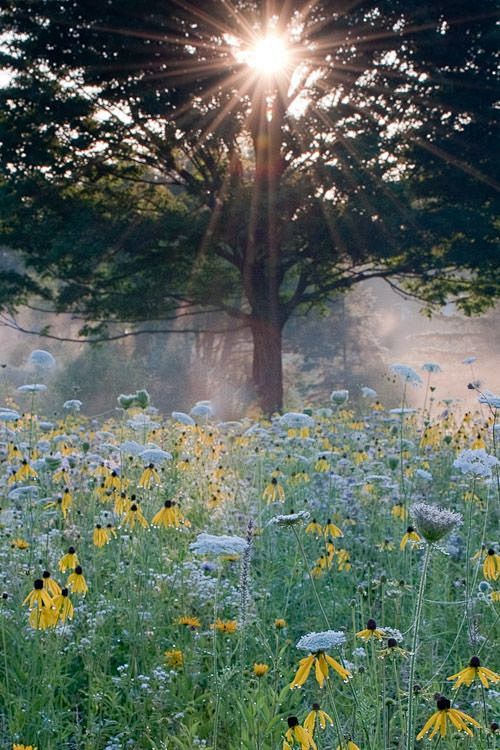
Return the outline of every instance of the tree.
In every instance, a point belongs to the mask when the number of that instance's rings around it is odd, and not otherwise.
[[[6,33],[1,59],[14,76],[0,96],[0,157],[5,174],[0,193],[0,239],[20,252],[24,269],[9,272],[0,285],[0,303],[7,312],[36,293],[59,310],[71,311],[85,319],[82,334],[101,338],[111,320],[137,324],[152,319],[188,319],[202,311],[220,312],[251,330],[253,341],[253,381],[266,413],[282,407],[282,331],[296,309],[312,307],[366,279],[379,277],[434,306],[454,297],[466,312],[482,311],[500,291],[496,240],[494,117],[495,3],[485,0],[476,14],[466,2],[364,1],[314,2],[235,0],[151,0],[145,8],[132,1],[1,0],[1,21]]]

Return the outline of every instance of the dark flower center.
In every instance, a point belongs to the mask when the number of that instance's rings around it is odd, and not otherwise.
[[[450,709],[451,705],[451,701],[443,696],[440,696],[437,700],[437,706],[438,710],[446,710]]]
[[[36,579],[34,582],[34,588],[35,590],[39,590],[43,589],[43,580],[41,579]]]
[[[75,572],[77,575],[81,575],[83,571],[81,566],[77,566],[75,569]]]
[[[387,642],[388,647],[390,648],[394,648],[397,646],[397,642],[395,638],[389,638]]]
[[[367,629],[373,631],[377,630],[376,629],[376,622],[375,620],[370,618],[367,623]]]
[[[320,704],[318,703],[313,703],[312,708],[312,710],[317,711],[321,710],[320,709]]]
[[[299,723],[297,717],[293,716],[289,716],[287,719],[288,726],[291,728],[298,726]]]
[[[75,548],[71,546],[71,547],[68,548],[68,554],[74,554],[75,552]]]
[[[471,667],[476,668],[480,667],[480,660],[477,656],[473,656],[470,660],[469,665]]]

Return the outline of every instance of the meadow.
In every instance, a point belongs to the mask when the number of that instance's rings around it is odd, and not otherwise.
[[[199,402],[189,413],[158,414],[145,391],[120,395],[114,415],[104,420],[88,419],[77,400],[66,401],[58,418],[47,418],[44,408],[45,387],[35,382],[9,394],[0,410],[1,505],[0,522],[0,746],[1,750],[259,750],[413,750],[417,748],[492,750],[499,745],[498,643],[500,604],[498,429],[499,396],[477,394],[477,408],[464,414],[429,397],[423,410],[408,409],[405,396],[415,377],[401,365],[395,386],[402,407],[388,410],[368,388],[353,406],[346,391],[333,392],[331,402],[271,418],[219,422],[207,402]]]

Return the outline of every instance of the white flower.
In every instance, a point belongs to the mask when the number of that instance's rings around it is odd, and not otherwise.
[[[272,525],[291,526],[302,522],[307,520],[310,516],[309,512],[305,511],[301,511],[289,514],[281,515],[277,515],[273,517],[269,520],[268,525]]]
[[[136,456],[144,450],[144,446],[133,440],[127,440],[120,445],[120,449],[121,453],[125,453],[128,455]]]
[[[416,410],[412,408],[406,407],[398,407],[396,408],[390,409],[389,413],[391,414],[398,415],[402,415],[411,414],[415,413]]]
[[[489,391],[485,391],[485,393],[481,394],[478,399],[479,403],[486,404],[493,409],[500,409],[500,395],[496,395]]]
[[[461,514],[436,506],[425,503],[415,503],[410,508],[410,512],[415,521],[418,530],[427,541],[432,543],[437,541],[443,537],[455,527],[462,524],[463,518]]]
[[[331,394],[329,399],[339,406],[347,402],[349,397],[349,391],[346,389],[342,389],[338,390],[334,390]]]
[[[341,631],[326,630],[328,631],[312,632],[301,637],[297,643],[296,648],[308,651],[315,653],[321,651],[325,651],[332,648],[336,648],[346,642],[346,635]]]
[[[371,388],[366,386],[362,386],[361,388],[362,396],[365,398],[376,398],[378,394],[375,390]]]
[[[196,554],[200,554],[204,555],[211,554],[215,555],[242,554],[246,549],[248,545],[246,540],[238,536],[218,535],[213,535],[205,533],[200,533],[195,542],[190,543],[190,549]]]
[[[193,418],[187,414],[183,412],[174,411],[171,414],[172,419],[176,422],[188,426],[194,426],[195,422]]]
[[[18,412],[8,408],[0,407],[0,421],[6,422],[15,421],[19,420],[21,418]]]
[[[191,417],[200,419],[199,418],[207,420],[213,416],[213,410],[211,406],[210,402],[205,401],[201,401],[196,403],[190,411]]]
[[[439,365],[440,364],[432,363],[426,363],[422,365],[422,370],[423,370],[429,373],[438,373],[443,371]]]
[[[29,362],[42,369],[52,369],[56,364],[56,360],[50,352],[43,350],[33,350],[30,355]]]
[[[18,392],[27,393],[41,392],[47,390],[47,386],[43,384],[35,383],[31,384],[26,384],[18,387],[17,390]]]
[[[138,455],[144,462],[146,464],[152,463],[159,464],[166,460],[172,459],[172,454],[166,451],[162,450],[158,448],[150,448],[140,452]]]
[[[63,404],[63,408],[69,411],[72,411],[79,412],[83,403],[80,400],[76,399],[71,399],[66,401]]]
[[[422,385],[422,380],[416,371],[410,366],[398,363],[396,363],[391,365],[391,371],[395,374],[399,376],[402,380],[410,384],[415,385]]]
[[[467,449],[462,451],[452,465],[465,474],[471,474],[478,477],[491,478],[492,467],[498,464],[498,459],[494,456],[489,454],[483,449]]]
[[[314,427],[314,421],[312,417],[304,413],[287,412],[278,419],[280,426],[293,429],[300,429],[306,427]]]
[[[472,364],[477,361],[477,357],[475,356],[469,356],[462,361],[464,365],[465,364],[468,365]]]
[[[432,474],[428,471],[420,468],[417,468],[415,472],[416,475],[422,479],[426,480],[427,481],[431,481],[433,478]]]

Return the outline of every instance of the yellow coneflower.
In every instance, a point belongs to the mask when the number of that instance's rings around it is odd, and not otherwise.
[[[83,575],[82,567],[79,564],[75,569],[73,573],[68,576],[67,586],[70,587],[73,593],[77,593],[85,595],[88,591],[88,587],[85,579]]]
[[[182,651],[178,649],[172,649],[164,651],[164,658],[167,665],[174,669],[178,669],[183,667],[184,661],[184,656]]]
[[[233,620],[223,620],[218,618],[215,623],[211,624],[209,628],[222,632],[231,634],[236,632],[238,625],[237,621]]]
[[[374,637],[378,639],[382,639],[384,635],[384,631],[377,628],[376,621],[370,618],[367,623],[366,628],[356,633],[356,637],[357,636],[365,640],[369,640]]]
[[[270,503],[278,501],[281,502],[285,502],[285,494],[283,486],[279,483],[277,478],[273,476],[270,482],[264,490],[263,495],[263,499]]]
[[[76,553],[75,548],[72,546],[68,548],[67,553],[59,560],[58,567],[61,572],[65,572],[67,569],[74,570],[79,563],[78,557]]]
[[[103,528],[100,524],[96,524],[93,533],[93,545],[99,548],[103,547],[110,541],[111,535],[107,528]]]
[[[73,497],[68,487],[66,487],[63,492],[61,500],[61,510],[65,519],[71,506],[73,501]]]
[[[11,541],[11,547],[17,549],[24,550],[29,548],[29,543],[25,540],[21,538],[16,538]]]
[[[391,637],[387,639],[387,648],[383,649],[379,652],[379,658],[383,659],[390,656],[396,656],[405,657],[409,656],[410,652],[398,646],[398,642],[395,638]]]
[[[491,600],[494,602],[500,602],[500,591],[492,591],[491,594]]]
[[[103,488],[107,490],[117,491],[121,490],[122,486],[122,481],[119,475],[115,469],[111,473],[106,476],[103,483]]]
[[[20,466],[17,470],[15,474],[16,481],[23,481],[38,477],[36,470],[31,467],[26,459],[23,459]]]
[[[300,726],[297,717],[293,716],[287,717],[288,729],[285,733],[285,737],[282,748],[284,750],[292,750],[298,745],[301,750],[317,750],[317,747],[311,735],[304,727]]]
[[[459,732],[464,731],[471,737],[473,733],[468,724],[477,727],[481,726],[476,720],[460,710],[451,707],[451,701],[443,696],[439,696],[437,700],[437,710],[433,713],[415,739],[420,740],[430,731],[429,740],[439,731],[441,737],[446,736],[447,728],[447,719]]]
[[[350,556],[347,550],[341,549],[336,552],[337,560],[337,567],[338,571],[350,571],[351,569]]]
[[[340,528],[338,528],[329,518],[323,528],[323,535],[326,537],[332,537],[334,538],[339,537],[343,537],[343,533]]]
[[[289,688],[294,688],[301,687],[306,681],[313,665],[315,666],[315,677],[321,689],[326,678],[328,678],[329,666],[334,669],[344,682],[352,676],[350,671],[346,669],[334,659],[323,651],[319,651],[299,660],[299,668]]]
[[[198,617],[190,616],[180,616],[175,622],[179,625],[183,625],[193,630],[197,629],[201,626],[201,622]]]
[[[411,525],[407,527],[406,533],[403,536],[400,543],[400,550],[404,550],[409,541],[414,546],[420,542],[421,542],[421,538],[415,530]]]
[[[150,463],[144,470],[138,482],[138,486],[145,489],[149,489],[153,483],[159,485],[161,482],[160,476],[153,463]]]
[[[311,522],[307,524],[306,529],[306,534],[314,534],[319,537],[323,535],[323,528],[321,524],[317,522],[314,517]]]
[[[496,554],[494,549],[490,548],[487,552],[483,565],[483,571],[484,577],[488,580],[497,580],[500,575],[500,555]]]
[[[482,667],[479,659],[477,656],[473,656],[470,660],[469,665],[457,673],[447,678],[449,680],[456,680],[453,689],[457,689],[463,684],[469,687],[471,683],[478,678],[485,688],[489,688],[489,683],[496,683],[500,681],[500,675],[485,667]]]
[[[113,512],[118,516],[122,515],[129,506],[130,504],[130,500],[127,496],[126,492],[123,491],[119,493],[115,493],[114,498],[114,505]]]
[[[320,727],[324,730],[328,724],[333,727],[333,719],[324,711],[320,707],[320,703],[313,703],[311,710],[304,720],[303,725],[306,730],[313,736],[316,728],[316,722],[318,722]]]
[[[184,520],[182,514],[174,501],[166,500],[162,509],[156,513],[151,521],[152,525],[168,527],[179,528]]]
[[[50,609],[52,605],[52,599],[49,593],[44,587],[44,581],[41,579],[36,579],[32,590],[23,601],[23,605],[28,604],[30,609],[38,608],[39,611],[44,607]]]
[[[44,587],[49,593],[50,596],[53,597],[59,595],[61,592],[61,588],[59,584],[52,578],[49,571],[44,571],[42,576]]]
[[[54,624],[60,622],[64,623],[68,619],[73,619],[74,613],[74,608],[69,596],[68,588],[62,588],[61,593],[55,597],[53,601],[54,611]]]
[[[286,620],[282,618],[276,618],[274,622],[274,627],[278,630],[280,630],[286,628],[287,626]]]
[[[134,528],[136,523],[139,523],[143,528],[147,528],[149,524],[145,518],[140,507],[134,501],[126,512],[123,518],[122,524],[131,527],[129,528]]]
[[[268,664],[262,663],[254,663],[252,670],[254,675],[259,678],[263,677],[268,672],[270,668]]]
[[[341,745],[337,746],[337,750],[360,750],[359,746],[352,741],[353,740],[348,740],[346,744]]]
[[[320,456],[320,458],[315,462],[314,467],[315,471],[319,472],[317,473],[322,473],[328,471],[330,467],[330,465],[325,456]]]
[[[378,550],[383,551],[391,551],[395,549],[394,545],[390,540],[386,539],[384,541],[375,545]]]
[[[391,511],[392,516],[399,519],[404,521],[408,514],[403,504],[399,503],[393,505]]]
[[[36,746],[20,744],[13,743],[12,750],[39,750]]]

